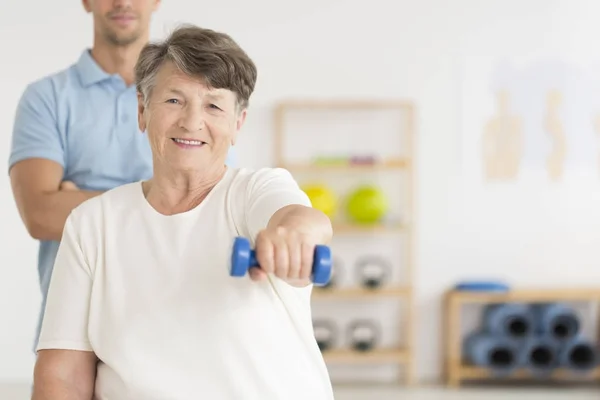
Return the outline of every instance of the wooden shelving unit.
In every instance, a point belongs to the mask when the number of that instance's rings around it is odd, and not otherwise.
[[[407,227],[399,223],[392,224],[387,224],[389,225],[380,224],[365,226],[356,225],[348,224],[334,224],[333,226],[335,235],[336,234],[367,233],[378,233],[403,232],[407,231]]]
[[[409,352],[399,349],[376,349],[368,352],[359,352],[348,350],[331,350],[324,353],[324,358],[326,362],[333,364],[360,364],[400,363],[405,364],[409,362],[408,356]]]
[[[335,164],[333,163],[329,165],[325,164],[299,164],[293,163],[279,165],[287,169],[291,172],[304,171],[349,171],[347,170],[355,171],[371,171],[390,170],[405,169],[409,167],[408,160],[400,159],[396,159],[394,160],[387,160],[378,164],[368,165],[355,165]]]
[[[481,380],[493,378],[487,369],[466,365],[463,360],[461,329],[462,323],[462,307],[469,304],[494,304],[516,302],[540,303],[549,302],[581,302],[600,303],[600,288],[576,288],[572,289],[529,289],[511,290],[507,292],[475,292],[452,290],[447,293],[444,300],[444,324],[445,370],[447,387],[458,388],[464,380]],[[558,369],[548,378],[559,380],[579,380],[583,379],[600,381],[600,368],[596,368],[591,374],[581,377],[563,369]],[[521,380],[533,378],[527,370],[518,370],[507,379],[517,379]]]
[[[408,286],[406,287],[396,287],[376,289],[375,290],[358,287],[334,289],[328,289],[314,288],[313,293],[313,298],[320,299],[354,299],[377,298],[400,297],[408,297],[412,296],[412,288]]]
[[[340,174],[344,175],[377,174],[403,174],[405,183],[403,189],[407,195],[407,200],[402,212],[410,218],[401,222],[380,223],[366,226],[345,222],[334,221],[334,238],[362,235],[372,236],[379,235],[402,235],[403,239],[399,244],[403,249],[402,267],[405,278],[401,284],[387,285],[376,289],[366,288],[356,285],[352,287],[314,288],[312,297],[315,308],[324,302],[340,302],[349,301],[372,302],[382,300],[397,300],[403,305],[402,344],[396,348],[377,348],[367,351],[357,351],[350,349],[332,349],[323,352],[325,361],[330,365],[372,365],[393,364],[402,366],[404,382],[408,385],[414,384],[415,369],[414,356],[414,327],[413,282],[415,215],[413,202],[414,184],[414,107],[412,103],[403,101],[321,100],[280,101],[275,110],[274,119],[275,138],[274,155],[276,166],[284,168],[297,177],[303,174]],[[372,163],[361,163],[357,164],[341,162],[321,163],[289,161],[285,156],[286,118],[288,111],[300,111],[305,112],[328,112],[371,111],[379,112],[383,110],[402,113],[404,123],[399,132],[390,131],[391,135],[403,135],[404,148],[398,150],[406,152],[401,156],[388,158]]]

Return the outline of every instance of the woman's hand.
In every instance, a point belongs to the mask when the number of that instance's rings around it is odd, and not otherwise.
[[[283,280],[295,286],[305,286],[311,283],[311,275],[316,241],[309,235],[300,231],[277,226],[279,227],[263,229],[257,236],[255,246],[256,259],[261,268],[250,268],[249,273],[252,280],[259,281],[265,279],[267,275],[271,273]]]

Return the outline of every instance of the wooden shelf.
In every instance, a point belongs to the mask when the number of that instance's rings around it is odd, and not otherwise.
[[[403,231],[407,229],[406,225],[399,223],[393,223],[387,224],[387,223],[363,225],[356,224],[342,223],[334,223],[333,226],[334,234],[345,233],[375,233],[396,232]]]
[[[280,101],[276,108],[278,113],[282,110],[304,109],[309,110],[374,110],[397,109],[403,110],[408,109],[413,110],[413,103],[399,100],[388,100],[384,99],[378,100],[360,100],[338,99],[312,99],[308,100],[288,100]]]
[[[566,380],[567,379],[600,379],[600,368],[596,368],[589,373],[583,374],[562,369],[558,369],[549,374],[549,378],[554,379]],[[461,367],[460,376],[463,379],[477,380],[484,379],[495,379],[493,374],[486,369],[465,365]],[[499,379],[533,379],[536,377],[525,369],[520,369],[507,376]]]
[[[405,169],[410,166],[410,161],[407,159],[395,159],[383,162],[370,164],[335,163],[299,163],[283,164],[279,167],[289,170],[291,172],[325,172],[323,171],[340,172],[348,171],[355,172],[364,171],[368,172],[386,170],[392,170]]]
[[[375,364],[390,363],[402,363],[402,364],[410,362],[410,357],[407,351],[400,349],[375,349],[370,351],[364,352],[343,349],[341,350],[329,350],[322,353],[326,363],[360,364],[366,364],[371,363]]]
[[[567,289],[525,289],[511,290],[507,292],[484,292],[452,291],[447,294],[450,301],[465,303],[526,302],[542,302],[565,301],[579,301],[600,300],[600,289],[596,288],[571,288]]]
[[[414,129],[415,107],[413,102],[394,99],[345,99],[288,99],[277,102],[273,116],[274,136],[274,165],[288,170],[299,182],[309,177],[316,177],[323,181],[350,180],[367,180],[382,176],[395,178],[394,187],[401,186],[401,193],[406,196],[399,213],[402,218],[399,222],[390,222],[400,218],[392,218],[381,223],[365,225],[353,223],[342,216],[332,217],[334,237],[342,241],[356,238],[349,235],[360,235],[359,242],[364,238],[365,247],[387,234],[394,234],[393,241],[397,239],[402,249],[398,263],[404,278],[400,285],[375,289],[356,287],[332,287],[328,288],[314,287],[312,295],[314,309],[321,306],[321,300],[364,301],[391,299],[402,304],[401,318],[406,322],[400,325],[401,349],[377,349],[367,352],[334,349],[322,353],[327,363],[351,365],[365,363],[375,364],[392,363],[403,363],[402,380],[409,386],[415,382],[414,347],[415,310],[413,294],[415,233],[414,191],[415,169]],[[348,137],[346,131],[332,132],[331,147],[321,147],[309,154],[294,156],[287,156],[288,146],[286,132],[289,119],[300,112],[302,121],[313,117],[329,119],[328,114],[341,114],[343,119],[354,115],[392,118],[396,122],[400,116],[400,126],[389,128],[389,143],[399,143],[398,149],[389,148],[387,140],[382,151],[364,149],[360,146],[344,142]],[[290,147],[289,151],[297,152]]]
[[[445,297],[444,313],[446,382],[449,387],[459,387],[462,380],[475,380],[494,379],[494,375],[486,369],[464,364],[463,359],[462,316],[462,306],[475,303],[482,304],[497,304],[514,302],[539,303],[577,301],[596,303],[600,302],[600,288],[530,288],[526,289],[512,289],[505,292],[468,291],[450,290]],[[600,368],[596,368],[592,373],[586,374],[575,373],[564,369],[558,369],[553,373],[548,375],[548,379],[554,380],[559,379],[564,380],[591,379],[600,380]],[[528,370],[520,369],[503,379],[526,379],[535,377]]]
[[[397,297],[410,296],[413,290],[409,287],[386,287],[378,289],[358,288],[353,287],[347,288],[325,288],[313,287],[312,297],[315,299],[334,299],[343,298],[347,299],[356,298],[376,298]]]

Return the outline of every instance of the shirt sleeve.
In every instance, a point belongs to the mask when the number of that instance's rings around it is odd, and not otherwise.
[[[28,158],[42,158],[54,161],[65,167],[63,144],[58,126],[56,103],[51,81],[46,78],[27,86],[18,103],[13,127],[11,147],[9,159],[9,171],[15,163]]]
[[[273,215],[280,209],[289,205],[296,204],[311,207],[310,199],[287,170],[280,168],[266,168],[256,172],[250,181],[246,201],[246,226],[250,236],[249,238],[253,244],[259,231],[265,228]],[[278,279],[272,279],[271,282],[275,289],[283,300],[286,306],[292,310],[293,317],[299,324],[300,329],[311,327],[310,306],[310,298],[312,291],[312,284],[305,287],[293,287]]]
[[[311,203],[308,197],[301,189],[293,177],[287,170],[280,168],[274,168],[270,169],[263,169],[256,172],[250,181],[246,199],[246,226],[253,242],[260,230],[264,229],[273,215],[280,209],[291,204],[296,204],[311,207]]]
[[[59,246],[51,278],[39,341],[37,350],[46,349],[63,349],[87,351],[93,351],[87,335],[88,329],[89,309],[93,279],[91,270],[82,250],[77,229],[72,212],[65,224],[63,236]]]

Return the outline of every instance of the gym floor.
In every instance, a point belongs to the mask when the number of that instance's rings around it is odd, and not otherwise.
[[[336,387],[335,400],[514,400],[596,400],[600,398],[598,389],[555,388],[551,389],[531,389],[527,388],[521,389],[473,389],[449,390],[437,388],[408,389],[388,387],[366,387]],[[30,399],[29,385],[25,384],[0,384],[0,400],[26,400]]]

